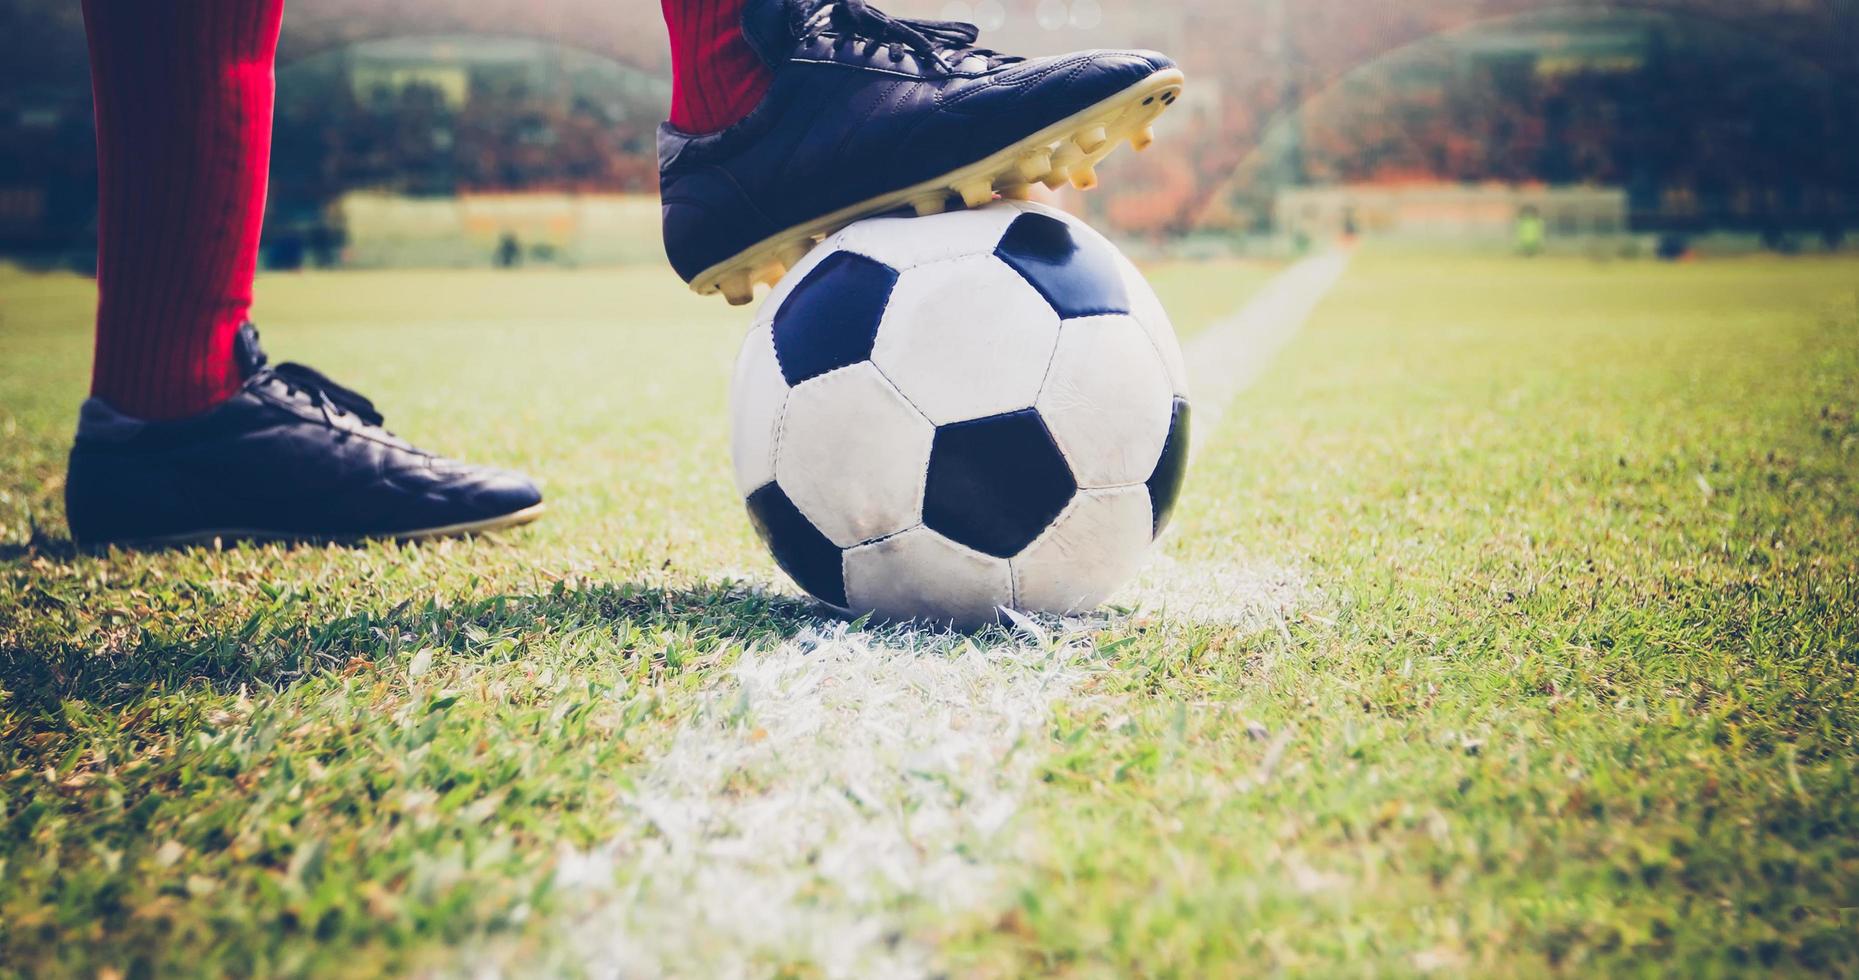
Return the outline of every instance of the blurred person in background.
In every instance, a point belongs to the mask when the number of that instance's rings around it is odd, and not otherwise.
[[[1534,257],[1542,252],[1546,234],[1545,222],[1539,210],[1533,205],[1528,205],[1522,209],[1516,221],[1515,229],[1516,247],[1519,254],[1526,257]]]

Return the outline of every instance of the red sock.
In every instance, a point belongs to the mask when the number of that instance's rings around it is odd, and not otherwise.
[[[740,25],[745,0],[661,0],[672,51],[673,89],[670,123],[676,128],[691,133],[710,133],[727,127],[744,118],[759,102],[769,85],[772,72],[745,39]]]
[[[98,307],[92,393],[132,416],[165,420],[205,411],[232,395],[240,385],[232,349],[234,335],[248,314],[264,208],[275,85],[273,71],[283,0],[188,0],[178,3],[137,0],[83,0],[91,58],[99,159]]]

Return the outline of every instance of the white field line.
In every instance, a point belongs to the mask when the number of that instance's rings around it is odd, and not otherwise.
[[[1113,603],[1173,622],[1232,627],[1244,633],[1270,628],[1282,635],[1288,634],[1287,614],[1315,604],[1321,594],[1302,571],[1292,566],[1251,566],[1225,562],[1185,561],[1160,553],[1148,561],[1132,583],[1113,597]]]
[[[748,651],[731,671],[712,680],[664,750],[634,779],[625,801],[634,829],[602,848],[562,853],[555,883],[591,899],[565,931],[561,967],[598,976],[758,976],[796,965],[830,977],[913,977],[940,973],[938,953],[917,927],[959,914],[982,914],[1009,902],[1038,832],[1013,820],[1041,762],[1054,748],[1047,731],[1055,704],[1085,699],[1092,675],[1105,669],[1087,639],[1101,620],[1017,621],[1019,638],[987,642],[906,630],[849,630],[844,624],[807,631],[771,650]],[[1239,313],[1215,326],[1192,345],[1197,442],[1297,329],[1346,267],[1347,256],[1327,255],[1301,262],[1282,273]],[[1120,599],[1175,620],[1283,630],[1286,614],[1309,602],[1314,590],[1296,570],[1218,567],[1158,557]]]
[[[1193,415],[1190,443],[1197,451],[1219,425],[1234,397],[1258,380],[1278,352],[1291,340],[1346,271],[1352,252],[1339,249],[1301,260],[1274,277],[1237,313],[1211,326],[1187,345],[1185,353],[1191,377]]]
[[[827,977],[920,976],[935,972],[934,951],[909,936],[909,922],[991,907],[998,898],[1015,844],[1011,819],[1046,747],[1051,707],[1095,671],[1089,645],[1064,632],[1044,642],[982,645],[943,635],[897,631],[851,631],[843,625],[805,633],[771,651],[751,651],[702,695],[698,707],[627,795],[640,832],[593,853],[564,854],[557,882],[607,893],[571,932],[571,962],[600,976],[762,976],[785,964],[807,964]]]
[[[700,695],[697,706],[625,796],[633,830],[603,848],[561,854],[555,884],[593,899],[564,932],[562,971],[608,977],[747,977],[801,964],[826,977],[925,977],[943,973],[936,948],[919,933],[953,916],[988,913],[1009,903],[1037,842],[1037,828],[1013,820],[1053,744],[1048,733],[1054,705],[1087,703],[1090,679],[1107,668],[1088,641],[1102,619],[1025,621],[1015,638],[991,642],[906,630],[849,630],[844,623],[807,631],[769,651],[751,651]],[[1133,593],[1162,605],[1186,595],[1218,596],[1192,606],[1233,624],[1267,629],[1306,599],[1302,579],[1291,573],[1220,573],[1167,561]]]

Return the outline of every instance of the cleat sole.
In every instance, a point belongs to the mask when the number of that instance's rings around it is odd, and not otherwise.
[[[1060,144],[1053,156],[1052,163],[1055,170],[1068,170],[1073,167],[1088,159],[1090,154],[1077,144],[1077,140],[1068,140]]]
[[[954,189],[968,208],[981,207],[992,201],[994,194],[994,181],[990,177],[957,183]]]
[[[785,275],[788,269],[788,264],[776,261],[760,267],[751,278],[751,286],[767,285],[771,287]]]
[[[1043,148],[1026,155],[1017,163],[1016,172],[1023,183],[1042,179],[1052,169],[1052,154]]]
[[[947,209],[947,192],[939,192],[914,198],[910,202],[913,209],[918,216],[927,216],[941,213]]]
[[[716,289],[723,294],[730,305],[746,305],[753,300],[753,283],[749,266],[738,266],[727,273],[716,283]]]
[[[1139,151],[1153,143],[1152,124],[1178,97],[1185,80],[1179,69],[1165,69],[1111,97],[958,170],[863,201],[786,230],[704,270],[691,280],[691,289],[702,295],[722,293],[732,306],[752,302],[756,285],[775,283],[819,239],[864,218],[907,207],[919,215],[941,213],[957,198],[966,207],[984,206],[999,192],[1004,198],[1024,200],[1034,182],[1055,190],[1068,184],[1083,190],[1097,185],[1095,166],[1125,141]]]
[[[523,525],[536,521],[546,512],[547,503],[538,503],[521,510],[475,521],[394,532],[367,534],[317,534],[246,527],[231,527],[199,530],[167,535],[78,542],[80,548],[100,549],[114,546],[135,549],[179,548],[241,542],[265,543],[274,542],[330,543],[349,544],[372,540],[410,542],[476,535]]]
[[[778,251],[778,259],[784,267],[784,271],[798,264],[811,250],[816,242],[810,238],[806,238],[781,246]]]

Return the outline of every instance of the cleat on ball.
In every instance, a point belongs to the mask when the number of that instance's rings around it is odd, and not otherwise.
[[[737,482],[754,526],[783,570],[802,588],[842,614],[970,629],[993,622],[1001,608],[1061,614],[1092,610],[1130,577],[1164,526],[1180,491],[1186,462],[1188,399],[1181,354],[1165,312],[1141,274],[1107,241],[1072,216],[1037,204],[1003,201],[980,208],[926,217],[880,217],[853,224],[825,240],[763,303],[741,351],[732,388],[732,451]]]
[[[658,132],[665,250],[675,270],[700,293],[721,292],[733,302],[746,302],[735,273],[753,274],[788,240],[830,234],[861,218],[907,207],[934,214],[927,197],[955,190],[968,207],[991,201],[993,184],[1015,173],[1057,186],[1065,177],[1052,172],[1108,153],[1107,126],[1122,132],[1133,116],[1144,124],[1163,110],[1159,95],[1182,85],[1182,74],[1167,57],[1150,51],[1099,50],[1025,59],[981,48],[974,25],[895,18],[859,0],[748,0],[743,16],[744,35],[775,76],[762,104],[740,122],[718,133],[693,135],[663,124]]]

